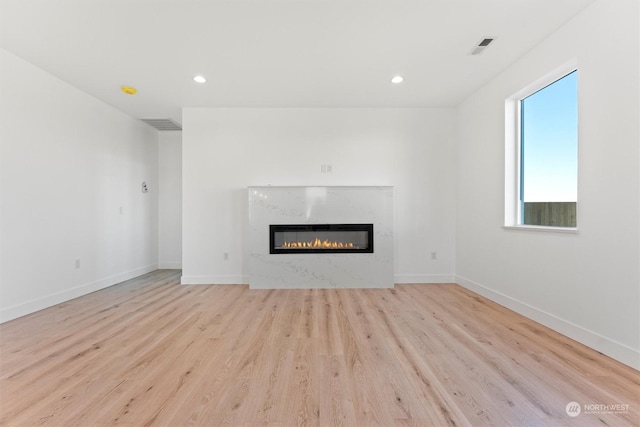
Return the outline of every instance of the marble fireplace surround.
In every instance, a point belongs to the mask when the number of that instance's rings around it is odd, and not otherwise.
[[[390,288],[394,286],[393,265],[393,186],[255,186],[248,188],[249,222],[248,240],[250,253],[249,276],[250,288],[257,289],[348,288]],[[269,254],[269,224],[327,224],[331,223],[350,224],[370,223],[374,224],[374,253]]]

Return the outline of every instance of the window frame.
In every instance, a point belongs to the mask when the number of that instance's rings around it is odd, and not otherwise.
[[[558,81],[572,73],[578,71],[577,61],[571,60],[524,87],[505,100],[505,186],[504,223],[503,228],[516,230],[539,231],[546,231],[566,233],[578,233],[578,227],[554,226],[524,224],[522,196],[522,153],[522,120],[521,101],[526,98]],[[578,110],[579,108],[579,92],[578,94]],[[579,73],[578,75],[578,89],[579,87]],[[576,204],[576,212],[578,209],[578,204]]]

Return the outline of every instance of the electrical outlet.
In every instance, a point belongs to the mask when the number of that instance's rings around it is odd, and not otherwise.
[[[432,251],[431,254],[431,260],[437,260],[437,253],[436,251]]]
[[[228,252],[224,252],[223,255],[223,259],[226,261],[230,260],[229,259],[229,254]]]
[[[76,259],[75,262],[75,269],[79,269],[80,267],[80,259]]]
[[[332,165],[328,164],[327,166],[326,164],[326,169],[327,173],[331,173],[332,171]]]

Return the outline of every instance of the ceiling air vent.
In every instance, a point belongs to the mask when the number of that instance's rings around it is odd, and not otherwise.
[[[484,38],[482,41],[475,46],[471,53],[471,55],[477,55],[483,52],[494,40],[493,38]]]
[[[140,120],[148,124],[158,130],[163,131],[178,130],[182,130],[181,124],[176,122],[171,119],[142,119]]]

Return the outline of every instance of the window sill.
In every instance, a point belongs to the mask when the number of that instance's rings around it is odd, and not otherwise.
[[[535,232],[549,232],[569,234],[578,234],[579,232],[578,227],[561,227],[545,226],[523,225],[504,225],[502,229],[509,230],[534,231]]]

